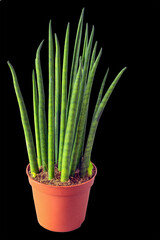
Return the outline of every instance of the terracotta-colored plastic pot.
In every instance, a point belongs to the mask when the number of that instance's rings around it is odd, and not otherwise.
[[[40,225],[47,229],[51,231],[62,232],[66,232],[74,230],[80,227],[85,219],[89,196],[91,186],[93,185],[95,177],[97,173],[97,168],[95,174],[90,180],[80,184],[69,186],[55,186],[43,184],[38,182],[31,178],[28,172],[29,170],[29,164],[26,169],[27,177],[28,175],[29,182],[32,187],[33,197],[38,221]]]

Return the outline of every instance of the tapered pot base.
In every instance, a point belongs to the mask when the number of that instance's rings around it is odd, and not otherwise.
[[[80,225],[68,228],[63,227],[57,228],[58,227],[54,228],[54,227],[49,228],[49,226],[45,226],[45,224],[41,223],[43,224],[40,223],[38,219],[37,219],[40,226],[47,230],[55,232],[69,232],[74,231],[80,228],[82,224],[80,224]]]

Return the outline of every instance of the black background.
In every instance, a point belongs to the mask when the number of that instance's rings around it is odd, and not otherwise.
[[[159,233],[159,216],[160,212],[159,203],[159,170],[158,155],[155,159],[154,149],[150,156],[148,147],[144,142],[144,138],[148,139],[149,144],[154,140],[149,137],[150,128],[143,118],[148,99],[151,95],[140,87],[148,84],[148,63],[154,63],[155,58],[149,56],[154,50],[157,37],[158,7],[158,0],[151,3],[143,1],[115,1],[31,1],[4,1],[0,2],[2,21],[2,36],[4,36],[1,51],[5,50],[2,62],[6,89],[5,96],[5,124],[5,158],[2,162],[5,186],[5,239],[9,238],[9,234],[19,239],[23,236],[28,238],[41,239],[56,239],[96,237],[104,237],[109,240],[118,238],[129,239],[133,238],[142,239],[146,235],[152,234],[153,239],[158,239]],[[48,23],[51,18],[53,32],[57,33],[60,43],[62,53],[67,22],[70,22],[70,48],[69,63],[71,63],[75,34],[80,14],[83,7],[85,7],[85,15],[84,22],[89,24],[89,31],[95,25],[95,35],[94,39],[98,41],[98,51],[102,46],[103,52],[95,78],[91,98],[88,122],[89,125],[100,85],[107,68],[111,68],[105,90],[116,75],[126,65],[127,69],[113,93],[101,118],[97,132],[92,153],[92,161],[96,164],[98,171],[94,186],[92,188],[86,218],[80,229],[69,233],[56,233],[45,230],[37,224],[31,190],[25,171],[28,160],[18,106],[13,87],[11,75],[6,63],[8,59],[15,68],[28,113],[32,129],[33,131],[32,86],[31,76],[34,63],[36,50],[41,40],[46,39],[41,53],[41,58],[46,96],[48,91],[47,68],[47,45]]]

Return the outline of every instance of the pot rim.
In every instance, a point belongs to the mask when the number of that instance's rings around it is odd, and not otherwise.
[[[79,186],[85,185],[90,182],[94,180],[97,174],[97,168],[93,162],[92,163],[95,168],[95,173],[93,177],[92,175],[92,178],[87,181],[86,181],[82,183],[73,185],[65,186],[56,186],[43,183],[37,181],[32,178],[29,174],[30,164],[27,165],[26,169],[26,173],[29,179],[30,180],[34,182],[36,184],[40,186],[40,185],[45,186],[49,188],[55,188],[53,189],[59,188],[63,189],[66,188],[64,189],[68,188],[66,189],[72,188],[81,187]]]

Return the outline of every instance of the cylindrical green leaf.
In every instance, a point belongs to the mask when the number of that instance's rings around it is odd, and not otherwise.
[[[61,104],[61,111],[60,128],[60,133],[59,150],[58,167],[59,171],[61,171],[62,159],[63,148],[65,132],[66,124],[66,116],[67,98],[67,80],[68,66],[68,62],[69,44],[69,29],[70,25],[68,22],[66,33],[64,48],[63,62],[62,79],[62,87]]]
[[[48,42],[48,54],[49,80],[49,88],[48,107],[48,179],[53,179],[54,175],[54,161],[55,149],[54,142],[55,144],[54,137],[54,58],[53,41],[53,37],[52,33],[51,20],[49,23]]]
[[[45,96],[43,83],[43,79],[41,67],[40,58],[40,52],[43,42],[44,41],[42,41],[37,50],[35,62],[37,79],[38,92],[39,100],[39,107],[38,111],[39,117],[39,126],[40,138],[41,152],[42,164],[45,172],[48,168],[47,148],[47,124],[46,120],[45,103]]]
[[[98,42],[96,40],[92,54],[90,63],[90,67],[89,72],[90,72],[92,68],[95,61],[96,54],[97,46]]]
[[[10,68],[12,75],[14,87],[18,103],[21,117],[22,124],[25,136],[25,138],[27,149],[29,160],[31,173],[34,178],[39,171],[36,157],[36,153],[34,143],[33,138],[29,121],[27,112],[23,98],[20,90],[16,74],[14,69],[10,62],[9,61],[7,62]]]
[[[89,65],[91,52],[92,48],[94,33],[94,26],[93,26],[89,41],[88,46],[86,46],[86,53],[84,59],[84,63],[83,70],[82,79],[80,85],[78,98],[79,98],[78,114],[78,118],[79,117],[81,110],[82,103],[85,90],[85,87],[87,80]]]
[[[99,105],[101,101],[104,88],[108,74],[109,70],[109,68],[108,68],[103,80],[101,86],[98,96],[97,101],[95,107],[94,113],[93,114],[93,118],[94,116],[97,111]]]
[[[84,65],[85,57],[88,44],[88,24],[87,22],[86,27],[85,34],[83,47],[82,60],[82,67]]]
[[[32,76],[33,92],[33,104],[34,120],[35,133],[36,145],[37,155],[38,167],[40,168],[42,166],[41,153],[40,142],[39,127],[38,110],[38,96],[36,83],[35,74],[34,70],[33,69]]]
[[[55,59],[55,161],[58,165],[58,160],[59,142],[59,136],[60,124],[60,120],[61,102],[61,70],[60,53],[60,48],[58,39],[56,33],[55,36],[55,42],[56,46]]]
[[[69,172],[71,155],[73,143],[75,132],[76,122],[76,118],[75,118],[77,110],[77,103],[78,99],[77,97],[78,93],[78,89],[80,80],[81,72],[81,62],[80,64],[76,79],[73,86],[72,94],[70,104],[68,119],[66,128],[64,144],[63,150],[62,163],[61,181],[64,182],[68,180],[69,176]]]

